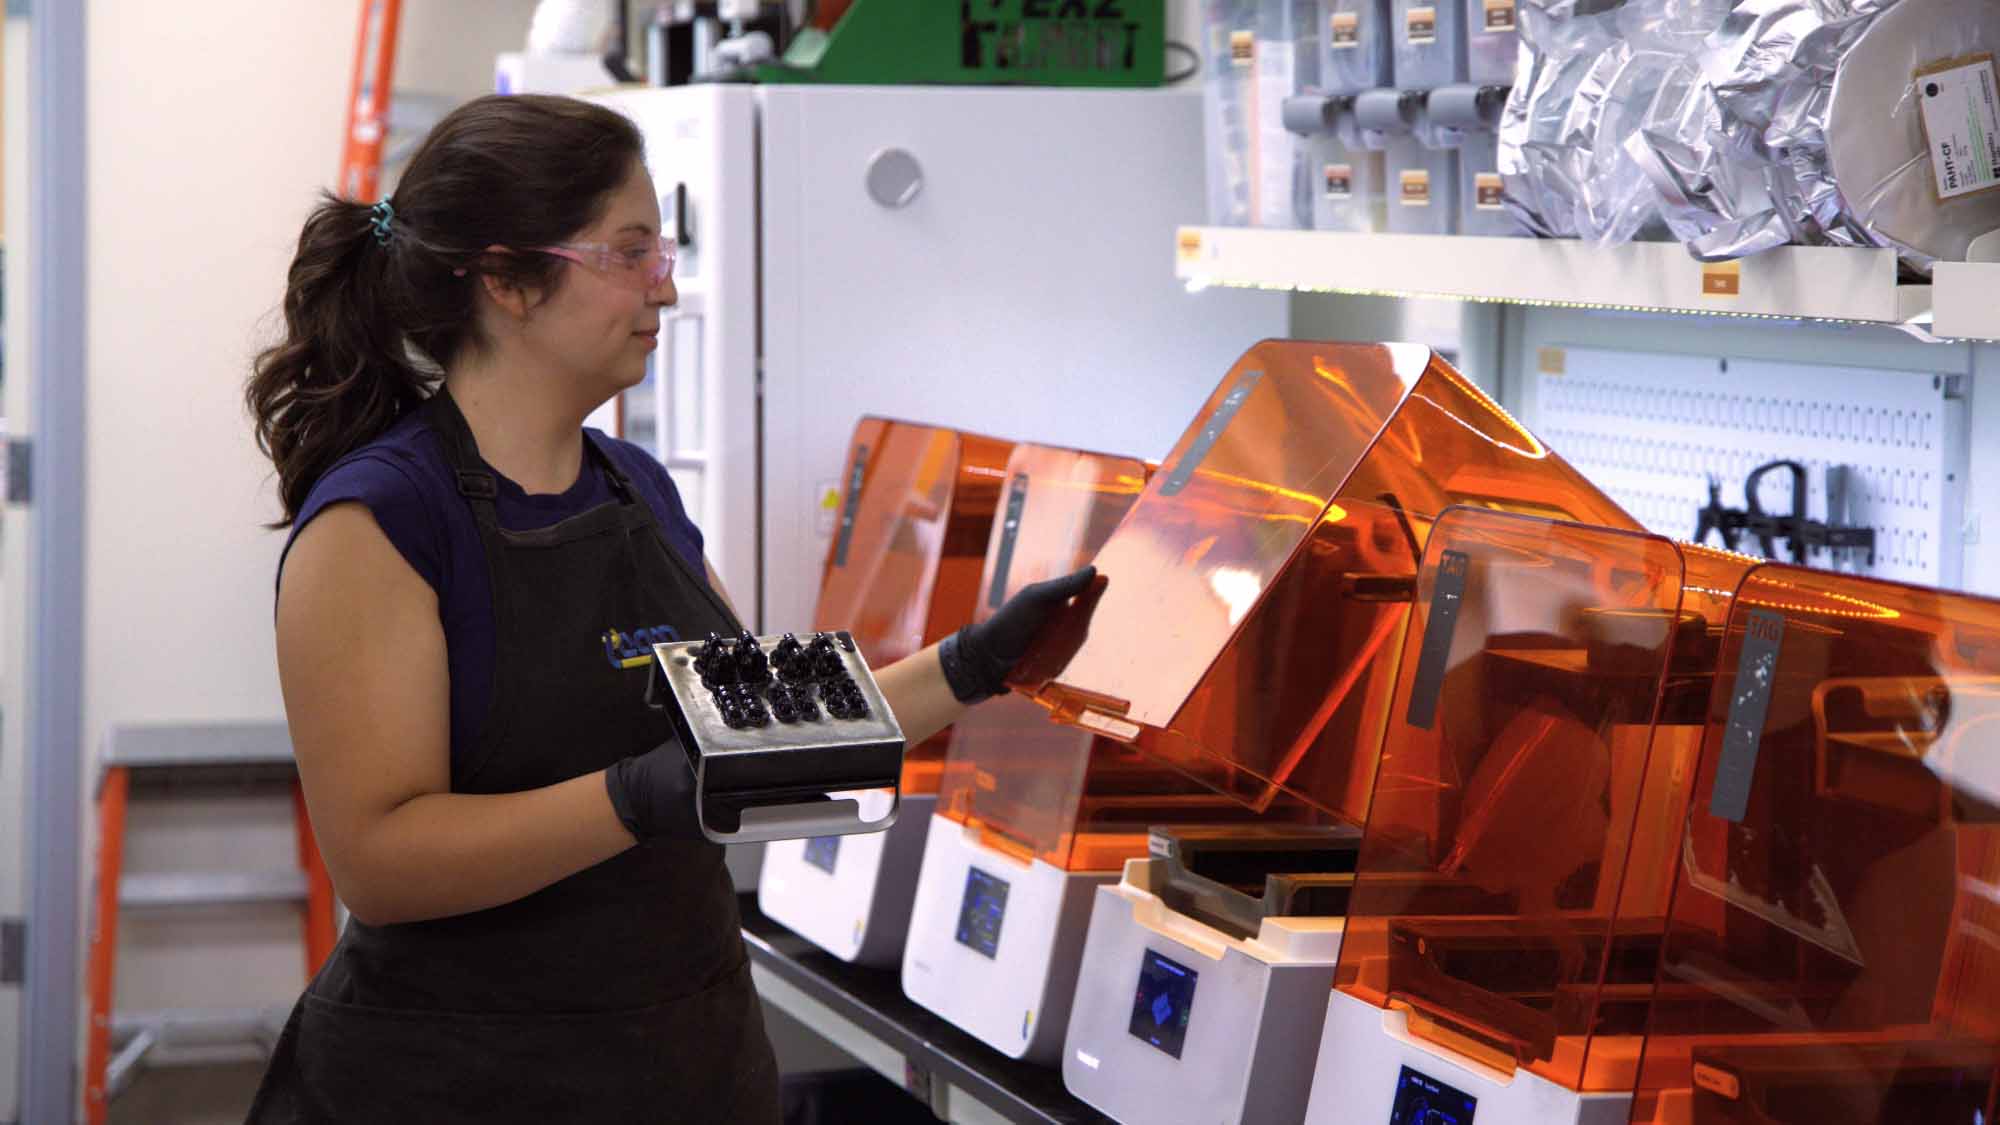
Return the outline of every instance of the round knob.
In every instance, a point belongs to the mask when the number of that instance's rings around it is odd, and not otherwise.
[[[910,205],[921,191],[923,180],[921,166],[909,152],[898,147],[878,151],[870,160],[866,174],[866,188],[871,198],[884,208],[897,209]]]

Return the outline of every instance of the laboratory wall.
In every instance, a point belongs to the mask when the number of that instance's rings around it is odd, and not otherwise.
[[[26,896],[23,815],[24,771],[22,686],[12,655],[23,652],[23,583],[19,580],[26,555],[20,508],[0,508],[0,916],[17,917],[23,914]],[[0,176],[5,201],[0,216],[5,258],[4,311],[0,311],[0,325],[4,325],[4,368],[10,375],[27,371],[27,291],[23,269],[27,248],[27,84],[28,22],[23,16],[10,15],[5,21],[0,52]],[[0,987],[0,1043],[9,1049],[0,1050],[0,1120],[12,1115],[18,1087],[18,1052],[12,1049],[21,1019],[21,990]],[[11,377],[0,383],[0,417],[7,431],[19,432],[26,420],[25,378]]]
[[[88,394],[84,744],[93,759],[112,723],[278,718],[282,713],[270,630],[274,571],[283,536],[261,526],[278,515],[270,468],[255,449],[240,397],[250,358],[279,326],[275,314],[294,241],[316,192],[336,177],[359,4],[337,0],[220,0],[195,6],[90,1],[88,12]],[[119,935],[119,1008],[285,1004],[303,981],[296,915],[277,909],[133,916]],[[288,804],[221,800],[134,803],[127,864],[132,872],[284,866],[294,861]],[[487,0],[476,7],[435,1],[404,4],[399,87],[449,103],[487,91],[495,53],[520,47],[533,0]],[[248,1073],[195,1070],[150,1072],[115,1103],[114,1120],[164,1123],[241,1119]],[[95,822],[86,816],[85,871],[90,872]],[[97,775],[86,762],[86,793]]]

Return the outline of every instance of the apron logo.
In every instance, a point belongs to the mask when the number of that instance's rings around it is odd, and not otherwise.
[[[623,670],[645,668],[652,661],[652,645],[675,642],[681,639],[677,631],[669,626],[656,626],[624,632],[614,628],[605,632],[601,637],[605,655],[612,667]]]

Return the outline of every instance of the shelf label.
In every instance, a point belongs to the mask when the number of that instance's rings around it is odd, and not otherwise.
[[[1400,173],[1400,201],[1403,206],[1426,207],[1432,203],[1431,179],[1429,171],[1422,169],[1409,169]]]
[[[1498,172],[1482,172],[1475,175],[1475,209],[1483,211],[1504,211],[1504,180]]]
[[[1334,12],[1330,19],[1330,46],[1335,49],[1357,49],[1360,45],[1360,21],[1361,17],[1359,12]]]
[[[1437,42],[1437,8],[1425,6],[1408,8],[1406,15],[1406,39],[1412,45],[1431,44]]]
[[[1252,31],[1231,31],[1229,38],[1229,51],[1232,64],[1237,67],[1248,68],[1253,64],[1255,57],[1255,37]]]
[[[1324,168],[1325,194],[1332,199],[1346,200],[1352,197],[1354,172],[1352,164],[1328,164]]]
[[[1178,256],[1181,261],[1190,263],[1200,259],[1203,243],[1201,231],[1197,228],[1183,227],[1177,233],[1177,248]]]
[[[1503,33],[1515,31],[1517,26],[1516,5],[1515,0],[1484,0],[1484,13],[1483,32],[1488,33]]]
[[[1741,261],[1702,263],[1702,292],[1705,297],[1735,297],[1741,295]]]
[[[1914,78],[1921,107],[1921,121],[1935,179],[1934,188],[1939,202],[2000,189],[2000,90],[1996,90],[1993,54],[1986,53],[1938,62],[1918,70]]]

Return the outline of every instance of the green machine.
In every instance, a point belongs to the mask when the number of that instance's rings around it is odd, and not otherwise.
[[[779,62],[757,67],[756,80],[764,83],[1017,85],[1124,87],[1158,86],[1164,78],[1165,0],[855,0],[828,32],[808,27],[795,36]]]

